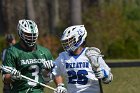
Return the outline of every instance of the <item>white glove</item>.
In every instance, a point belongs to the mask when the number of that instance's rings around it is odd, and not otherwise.
[[[55,93],[67,93],[67,89],[65,88],[63,83],[59,84],[58,85],[58,86],[54,92]]]
[[[102,80],[104,84],[108,84],[113,80],[113,76],[111,72],[110,72],[108,76],[108,77],[102,79]]]
[[[47,70],[51,70],[54,66],[54,64],[52,60],[46,60],[48,61],[44,61],[43,64],[43,68]]]
[[[21,72],[17,71],[14,67],[11,73],[13,79],[21,80],[19,79],[23,78],[21,76]]]
[[[11,78],[13,79],[17,79],[18,80],[22,78],[21,75],[21,73],[17,70],[15,68],[6,66],[2,66],[2,69],[6,72],[10,74],[11,74]]]
[[[95,76],[99,79],[106,78],[108,76],[105,74],[105,70],[100,68],[97,68],[95,72],[94,70]]]

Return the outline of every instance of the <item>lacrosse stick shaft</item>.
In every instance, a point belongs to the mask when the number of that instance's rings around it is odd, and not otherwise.
[[[39,84],[43,86],[44,87],[48,88],[55,91],[55,88],[49,86],[40,82],[34,80],[30,78],[23,75],[20,76],[25,79],[26,79]]]
[[[102,83],[102,79],[98,79],[100,89],[100,93],[103,93]],[[94,68],[96,69],[92,69],[96,71],[99,66],[97,67]]]
[[[99,83],[100,91],[100,93],[103,93],[103,91],[101,79],[98,79]]]
[[[102,80],[100,79],[98,79],[99,83],[100,91],[100,93],[103,93],[102,82]],[[95,70],[96,71],[99,66],[99,63],[95,63],[97,65],[94,65],[94,67],[93,72]],[[91,60],[90,62],[92,65],[93,63],[91,63]]]
[[[34,80],[30,78],[23,75],[21,75],[21,77],[27,80],[29,80],[33,82],[37,83],[43,86],[44,87],[48,88],[54,91],[55,91],[55,88],[51,87],[40,82]],[[11,72],[11,70],[3,67],[1,66],[0,68],[6,72],[9,73]]]
[[[100,91],[100,93],[103,93],[102,82],[102,80],[100,79],[98,79],[99,83]],[[95,69],[92,70],[94,70],[98,68],[97,66]]]
[[[88,54],[85,55],[91,60],[89,61],[92,66],[93,67],[95,67],[91,69],[93,69],[93,72],[95,70],[96,72],[98,67],[99,69],[100,64],[98,63],[98,57],[97,59],[97,61],[94,60],[93,56],[97,56],[97,55],[95,55],[88,57]],[[101,81],[103,80],[99,79],[98,78],[100,90],[100,93],[103,93],[102,82]],[[98,55],[99,58],[100,57],[102,57],[104,55]],[[87,54],[87,51],[90,51],[90,49],[87,49],[86,52]]]

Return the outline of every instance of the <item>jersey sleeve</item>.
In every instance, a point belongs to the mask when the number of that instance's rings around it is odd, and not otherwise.
[[[102,58],[103,57],[99,58],[100,68],[103,69],[104,69],[104,78],[102,79],[104,84],[109,84],[113,79],[113,74],[111,73],[111,69],[105,62]]]
[[[8,48],[5,54],[4,61],[3,60],[2,65],[12,67],[16,68],[14,67],[16,67],[15,63],[15,59],[16,61],[14,54],[13,56],[13,52],[9,49]],[[2,74],[6,74],[6,72],[2,71]]]
[[[8,49],[7,49],[4,60],[3,65],[6,66],[15,67],[15,61],[16,59],[14,55],[13,56],[14,52],[12,50]]]
[[[62,62],[63,58],[62,60],[60,53],[59,55],[54,62],[55,64],[55,66],[52,73],[56,76],[62,75],[62,69],[61,71],[62,68],[62,64],[61,66]],[[64,68],[64,67],[63,66],[63,68]]]
[[[47,53],[48,60],[54,60],[52,55],[50,51],[50,50],[47,49],[46,51]]]
[[[106,64],[105,60],[101,57],[99,57],[98,61],[100,65],[100,68],[104,69],[107,75],[108,76],[111,70],[111,68]]]

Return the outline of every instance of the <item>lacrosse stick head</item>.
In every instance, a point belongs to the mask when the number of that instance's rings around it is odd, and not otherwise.
[[[104,56],[102,55],[101,54],[101,53],[99,49],[94,47],[88,47],[85,52],[86,57],[90,60],[89,61],[94,69],[97,69],[100,65],[99,66],[98,58]]]

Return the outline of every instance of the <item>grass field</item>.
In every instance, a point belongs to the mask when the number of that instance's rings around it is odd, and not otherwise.
[[[138,67],[133,67],[129,68],[112,68],[112,72],[114,76],[114,77],[113,81],[109,84],[102,84],[103,86],[104,93],[139,93],[140,85],[140,73],[139,75],[140,68]],[[47,89],[45,89],[46,93],[53,93],[53,92]]]
[[[104,93],[139,93],[140,85],[140,73],[139,75],[140,68],[136,67],[131,67],[133,68],[114,68],[113,67],[112,72],[114,76],[114,78],[113,82],[108,85],[104,85],[103,87],[104,89]]]
[[[113,82],[107,85],[103,84],[104,93],[139,93],[140,85],[140,72],[139,74],[140,68],[138,67],[132,67],[130,68],[112,68],[112,72],[114,76],[114,78]],[[3,84],[1,79],[0,80],[0,93],[2,93],[2,88]],[[45,93],[52,93],[54,92],[49,89],[45,88]],[[53,83],[51,84],[49,85],[53,87],[54,87],[54,83]],[[1,75],[0,77],[1,78]]]

